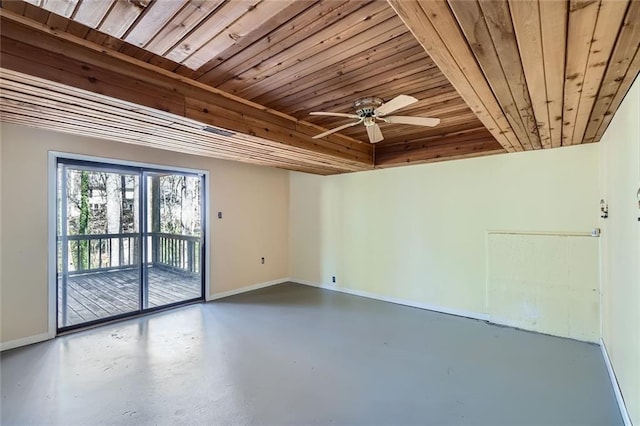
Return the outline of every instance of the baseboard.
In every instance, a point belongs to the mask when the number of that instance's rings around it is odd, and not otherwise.
[[[335,288],[318,283],[312,282],[310,281],[291,278],[291,282],[308,286],[320,288],[324,288],[332,290],[335,290]]]
[[[19,347],[41,342],[53,338],[50,333],[47,332],[39,334],[9,341],[0,343],[0,351],[3,351]]]
[[[607,369],[610,380],[614,391],[621,415],[624,421],[625,426],[633,426],[620,388],[610,359],[604,341],[600,338],[600,346]]]
[[[218,293],[213,294],[207,296],[206,301],[211,301],[220,299],[235,295],[268,287],[290,281],[290,278],[286,277],[288,278],[283,278],[266,282],[256,284],[236,289]]]
[[[304,280],[291,279],[292,282],[325,289],[372,299],[416,308],[428,310],[441,313],[474,319],[485,321],[489,319],[488,315],[475,312],[453,309],[425,303],[418,302],[392,297],[380,295],[364,291],[350,289],[346,288],[338,287],[331,285],[317,283]]]

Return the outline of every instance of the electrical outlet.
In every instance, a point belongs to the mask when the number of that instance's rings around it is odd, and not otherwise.
[[[265,262],[265,258],[263,257],[261,257],[261,264],[264,264]]]
[[[332,276],[332,283],[336,283],[336,277],[334,276]]]

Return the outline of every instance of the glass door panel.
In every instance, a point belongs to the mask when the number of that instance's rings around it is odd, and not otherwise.
[[[201,176],[183,174],[144,172],[146,200],[145,231],[145,274],[146,280],[143,298],[144,309],[156,308],[190,300],[202,299],[203,295],[202,262],[202,222],[203,217],[202,200],[203,185]]]
[[[60,330],[82,324],[87,324],[139,311],[141,305],[140,228],[140,174],[106,168],[59,163],[58,169],[58,326]]]

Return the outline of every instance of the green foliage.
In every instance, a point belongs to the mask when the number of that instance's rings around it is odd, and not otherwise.
[[[80,200],[80,214],[78,226],[78,234],[83,235],[87,234],[90,216],[89,201],[89,172],[85,171],[81,171]],[[77,270],[89,269],[89,241],[78,241],[75,243],[79,245],[78,250],[74,252],[75,263],[77,266]]]
[[[79,230],[78,234],[86,234],[88,227],[90,210],[89,209],[89,175],[87,171],[81,171],[81,198],[80,209]]]
[[[89,204],[89,173],[86,171],[82,171],[81,176],[81,199],[79,225],[79,234],[87,234],[90,213]],[[88,256],[88,245],[91,241],[82,241],[80,248],[80,260],[79,269],[88,269],[90,268]]]

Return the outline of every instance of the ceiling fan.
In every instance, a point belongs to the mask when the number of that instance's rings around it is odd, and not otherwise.
[[[318,139],[347,128],[355,126],[361,123],[365,125],[370,142],[375,143],[382,141],[384,139],[380,127],[376,121],[378,120],[390,123],[405,124],[432,127],[440,124],[440,119],[426,117],[404,116],[389,116],[388,114],[417,102],[419,100],[409,95],[400,95],[385,103],[381,98],[375,97],[360,98],[354,102],[355,114],[326,112],[311,112],[310,115],[343,117],[355,119],[358,121],[343,125],[314,136],[313,139]]]

